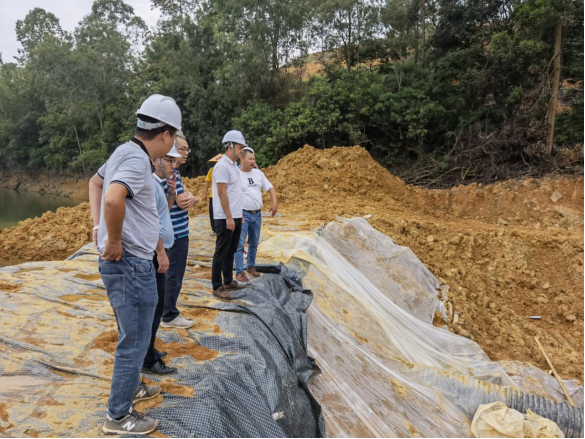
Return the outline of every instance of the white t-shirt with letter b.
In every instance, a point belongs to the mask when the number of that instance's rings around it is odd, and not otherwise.
[[[248,172],[244,172],[240,170],[240,177],[243,194],[243,209],[250,211],[260,210],[263,205],[262,195],[261,190],[267,191],[274,187],[268,180],[261,170],[256,169],[252,169]]]

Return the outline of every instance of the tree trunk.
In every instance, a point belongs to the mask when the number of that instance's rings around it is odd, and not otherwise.
[[[76,137],[79,149],[80,154],[80,158],[82,155],[82,151],[80,143],[78,136],[78,134],[75,125],[73,125],[73,127]],[[84,173],[85,175],[86,173],[86,171],[83,159],[82,160],[82,165]]]
[[[547,123],[548,127],[546,144],[547,152],[551,155],[554,136],[555,121],[556,115],[556,111],[560,81],[561,69],[561,51],[562,29],[562,22],[561,18],[558,18],[555,24],[555,31],[553,73],[552,88],[547,117]]]
[[[426,19],[425,14],[425,0],[421,0],[422,4],[422,11],[421,9],[422,15],[422,61],[423,71],[425,67],[425,51],[426,37],[425,32],[426,28],[425,23]]]
[[[348,9],[348,55],[346,60],[347,64],[347,68],[348,72],[351,72],[352,64],[352,56],[353,52],[352,41],[352,11]]]

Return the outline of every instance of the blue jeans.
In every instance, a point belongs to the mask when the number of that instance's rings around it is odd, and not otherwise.
[[[132,405],[133,395],[139,384],[142,365],[150,342],[153,318],[158,298],[153,262],[142,258],[136,257],[124,251],[122,259],[118,261],[106,261],[99,258],[99,270],[117,321],[119,336],[116,348],[111,388],[108,406],[109,417],[118,418],[127,415]]]
[[[247,269],[254,267],[256,262],[256,254],[260,236],[262,221],[261,211],[253,215],[251,213],[244,211],[243,213],[245,221],[242,225],[238,248],[235,254],[235,262],[236,274],[240,273],[244,271],[244,249],[247,236],[248,238]]]
[[[175,319],[180,313],[176,306],[182,286],[184,276],[185,272],[189,248],[189,235],[175,240],[173,246],[166,252],[169,260],[169,268],[166,274],[165,297],[162,318],[162,322],[169,322]]]

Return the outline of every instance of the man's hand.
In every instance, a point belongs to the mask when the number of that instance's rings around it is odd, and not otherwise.
[[[278,210],[277,204],[276,203],[272,204],[272,205],[270,209],[271,217],[274,217],[276,214]]]
[[[172,175],[166,180],[167,184],[168,192],[170,195],[176,195],[176,180],[174,174],[170,174]],[[172,178],[172,179],[170,178],[171,176]]]
[[[233,218],[228,218],[230,219],[226,219],[226,228],[231,231],[234,231],[235,229],[235,222]]]
[[[103,260],[112,261],[118,261],[122,258],[123,248],[121,241],[114,241],[107,239],[105,244],[105,248],[103,253],[101,256]]]
[[[157,259],[159,267],[158,269],[158,273],[166,273],[169,267],[169,260],[165,250],[161,251],[163,252],[157,253]]]
[[[190,195],[177,201],[177,203],[181,209],[185,210],[189,210],[194,204],[198,203],[198,198],[192,195]]]
[[[98,230],[96,229],[97,230],[93,230],[93,242],[96,249],[97,249],[98,245],[97,236],[98,238]]]

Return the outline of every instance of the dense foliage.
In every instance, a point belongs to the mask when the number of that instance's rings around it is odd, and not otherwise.
[[[465,178],[498,178],[582,161],[583,118],[583,2],[578,0],[375,0],[151,0],[163,12],[156,28],[150,30],[123,0],[97,0],[72,34],[63,30],[54,14],[37,7],[15,26],[22,48],[15,62],[0,61],[0,167],[12,169],[93,172],[118,144],[130,137],[135,121],[134,113],[143,99],[154,92],[174,96],[183,111],[183,126],[192,147],[188,173],[199,174],[205,170],[207,159],[219,152],[221,136],[227,129],[240,128],[257,151],[261,165],[270,164],[306,143],[321,147],[362,144],[382,163],[413,181],[433,183],[447,175]],[[545,152],[546,116],[550,94],[555,18],[563,21],[561,88],[553,153]]]

